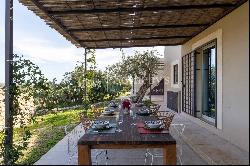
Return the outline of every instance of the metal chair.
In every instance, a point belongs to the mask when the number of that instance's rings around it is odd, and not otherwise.
[[[150,105],[150,109],[153,113],[157,113],[159,110],[161,106],[162,105],[156,104],[154,105]]]
[[[183,133],[185,129],[185,125],[181,123],[177,124],[171,124],[175,130],[177,134],[176,139],[178,140],[177,147],[177,158],[181,166],[182,164],[183,166],[182,157],[181,159],[183,152],[182,148],[183,146],[183,141],[181,140],[183,136]]]
[[[102,114],[102,110],[100,109],[96,109],[98,110],[93,111],[93,118],[96,119]]]
[[[170,116],[167,114],[170,114],[168,113],[173,111],[161,111],[159,110],[161,106],[162,105],[157,104],[155,105],[150,106],[150,109],[152,113],[152,115],[156,116],[158,119],[161,119],[167,116]]]
[[[159,120],[163,123],[165,129],[168,130],[169,130],[171,124],[175,115],[175,113],[171,112],[166,112],[164,116],[160,117],[161,116],[158,116]]]
[[[94,119],[92,118],[86,118],[82,117],[81,120],[82,127],[83,131],[84,131],[86,132],[93,123]],[[103,150],[101,151],[95,156],[95,160],[97,160],[93,163],[96,163],[98,166],[98,157],[102,154],[104,153],[105,155],[105,164],[108,165],[108,159],[109,161],[108,152],[107,150]]]
[[[162,123],[164,125],[164,129],[168,130],[169,131],[170,126],[175,115],[175,113],[170,112],[166,112],[165,115],[160,117],[159,115],[158,118]],[[162,153],[157,152],[156,149],[151,149],[147,148],[145,153],[144,164],[145,166],[147,162],[149,156],[151,156],[151,165],[153,165],[154,159],[154,158],[158,158],[158,157],[162,158],[163,157]]]
[[[65,128],[64,129],[66,136],[67,134],[67,152],[69,156],[68,164],[72,165],[71,164],[72,158],[77,158],[77,142],[79,139],[84,133],[85,132],[81,132],[81,128],[80,126],[80,130],[78,126],[76,127],[72,130],[71,131],[72,127],[71,125],[67,125],[63,127]]]
[[[153,115],[157,117],[158,117],[159,120],[162,116],[163,117],[167,116],[168,112],[169,111],[159,111],[159,110],[161,106],[162,105],[157,104],[155,105],[150,106],[150,111],[151,109],[152,115]]]

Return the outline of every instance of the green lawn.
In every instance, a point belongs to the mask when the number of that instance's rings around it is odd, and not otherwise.
[[[83,110],[71,110],[63,112],[62,112],[55,114],[50,114],[36,117],[36,123],[32,124],[28,126],[32,134],[32,136],[30,140],[29,147],[24,152],[24,156],[23,156],[18,160],[17,164],[21,164],[30,165],[34,163],[38,160],[40,159],[40,157],[48,151],[59,141],[65,136],[64,129],[64,125],[69,125],[73,129],[76,125],[80,123],[80,114]],[[18,130],[20,129],[15,129],[15,137],[13,138],[17,139],[18,137]]]
[[[32,165],[38,160],[65,136],[64,127],[65,125],[69,125],[69,128],[72,129],[77,125],[80,123],[80,118],[83,111],[83,109],[76,109],[74,110],[70,110],[62,112],[55,113],[51,113],[46,115],[36,116],[35,118],[35,122],[27,126],[27,127],[31,132],[32,135],[29,141],[29,143],[28,147],[24,152],[23,150],[24,155],[20,157],[16,164],[27,165]],[[22,132],[22,129],[18,128],[14,128],[14,143],[19,141],[22,137],[20,137]],[[92,111],[88,109],[88,116],[92,116]],[[103,104],[99,109],[104,109],[104,108]],[[0,137],[2,137],[4,133],[0,133]]]

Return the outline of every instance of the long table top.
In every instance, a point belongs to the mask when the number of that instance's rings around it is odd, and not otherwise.
[[[168,133],[148,134],[141,134],[139,133],[136,125],[132,125],[130,124],[134,122],[132,117],[129,114],[127,115],[124,114],[123,110],[119,109],[115,110],[118,111],[123,117],[123,123],[119,125],[119,128],[123,131],[109,134],[85,134],[79,139],[78,144],[79,145],[110,145],[108,144],[117,145],[146,145],[144,144],[151,145],[165,145],[176,144],[176,142],[174,138]],[[136,121],[138,122],[142,122],[146,120],[156,120],[156,117],[152,116],[141,116],[137,115],[137,117]],[[108,120],[115,123],[117,119],[116,117],[101,117],[97,119],[100,120]],[[138,108],[139,107],[133,107],[132,110],[137,112]]]

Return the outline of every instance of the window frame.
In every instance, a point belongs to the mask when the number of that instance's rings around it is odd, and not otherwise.
[[[223,80],[222,82],[223,74],[223,62],[222,64],[223,47],[222,28],[218,28],[220,29],[217,29],[201,39],[192,44],[192,51],[193,51],[205,44],[211,41],[216,39],[217,47],[216,46],[217,64],[217,88],[216,86],[217,92],[216,91],[217,96],[217,108],[216,127],[217,129],[222,130],[223,128],[223,101]]]

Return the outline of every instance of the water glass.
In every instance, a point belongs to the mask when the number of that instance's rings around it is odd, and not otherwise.
[[[117,116],[117,120],[116,118],[117,122],[117,130],[115,131],[120,132],[122,131],[122,129],[121,131],[120,126],[123,122],[123,117],[124,116],[121,115]]]
[[[134,122],[130,125],[136,125],[136,120],[137,116],[135,112],[133,112],[133,117],[132,115],[133,121]]]

